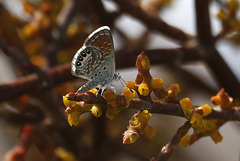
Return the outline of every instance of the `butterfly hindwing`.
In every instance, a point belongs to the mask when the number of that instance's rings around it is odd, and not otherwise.
[[[100,50],[97,48],[85,46],[83,46],[83,47],[79,49],[77,53],[75,55],[72,62],[72,74],[78,77],[79,77],[90,80],[94,79],[97,75],[99,77],[100,75],[95,72],[98,71],[102,70],[101,68],[101,64],[103,64],[104,60],[103,56]]]

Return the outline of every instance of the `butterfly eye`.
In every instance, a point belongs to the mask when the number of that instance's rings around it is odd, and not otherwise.
[[[87,54],[90,54],[91,53],[90,50],[86,50]]]
[[[104,65],[103,70],[106,70],[106,67]]]
[[[84,52],[83,52],[80,54],[84,57],[86,57],[86,53]]]
[[[82,64],[82,63],[78,61],[77,64],[77,66],[81,66]]]
[[[80,55],[78,58],[79,61],[83,61],[83,59]]]

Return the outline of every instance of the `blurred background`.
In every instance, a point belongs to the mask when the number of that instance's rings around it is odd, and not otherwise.
[[[52,67],[68,64],[77,50],[81,47],[86,37],[96,28],[102,25],[109,25],[112,31],[117,58],[123,57],[127,60],[126,52],[131,51],[145,51],[159,49],[179,49],[184,44],[150,28],[140,20],[133,16],[135,11],[131,15],[123,11],[119,4],[111,0],[104,0],[97,2],[93,0],[89,1],[80,0],[76,2],[72,0],[2,0],[0,12],[1,39],[0,62],[0,80],[2,85],[14,82],[30,74],[38,71],[35,66],[44,71],[49,71]],[[105,145],[101,147],[104,152],[103,156],[107,156],[107,160],[122,161],[149,160],[157,155],[163,146],[170,140],[177,130],[187,119],[181,117],[153,114],[149,124],[158,130],[152,141],[142,135],[134,144],[122,145],[122,134],[127,128],[128,122],[136,111],[126,110],[121,112],[117,118],[112,121],[103,116],[96,119],[90,113],[82,114],[79,127],[72,127],[79,137],[75,142],[80,142],[87,147],[91,147],[97,142],[93,139],[96,134],[102,135]],[[68,76],[58,85],[53,85],[48,94],[40,89],[32,89],[34,92],[28,92],[23,95],[16,95],[12,98],[1,101],[0,138],[0,160],[8,161],[5,156],[20,143],[19,138],[23,138],[22,129],[28,125],[37,127],[44,125],[55,128],[54,122],[41,124],[43,117],[58,120],[62,120],[67,117],[58,117],[58,113],[50,113],[56,110],[64,116],[65,107],[62,102],[62,96],[70,92],[75,92],[85,81]],[[221,87],[204,61],[192,61],[184,62],[180,60],[169,63],[157,63],[151,64],[151,73],[154,78],[162,78],[166,87],[174,83],[179,83],[181,90],[179,98],[189,97],[195,105],[211,104],[210,99]],[[240,150],[239,125],[235,122],[228,122],[219,129],[224,139],[221,143],[215,144],[210,137],[202,138],[191,146],[186,148],[179,146],[169,160],[173,161],[178,160],[191,161],[213,160],[224,161],[228,160],[239,161]],[[197,35],[194,0],[133,0],[147,12],[160,16],[162,20],[190,35]],[[236,76],[240,81],[240,41],[232,38],[231,34],[218,40],[215,45],[219,52]],[[222,24],[218,16],[219,11],[227,1],[213,0],[210,3],[210,16],[213,36],[218,35],[222,29]],[[52,156],[42,152],[37,145],[32,144],[25,154],[27,161],[57,160]],[[117,70],[125,81],[135,81],[137,70],[134,63],[121,66],[121,61],[117,59]],[[27,115],[29,110],[36,114],[36,110],[31,110],[37,105],[40,112],[39,120],[34,114],[35,121],[21,121],[21,117]],[[54,139],[52,146],[49,151],[54,152],[51,148],[66,145],[68,141],[64,142],[60,135],[52,134]],[[4,46],[11,46],[9,53],[14,53],[16,49],[24,55],[19,57],[13,54],[6,54]],[[118,93],[122,92],[122,83],[116,83]],[[240,25],[240,12],[238,7],[237,16]],[[29,59],[30,63],[26,65],[21,62],[25,62]],[[136,55],[132,54],[133,59],[136,60]],[[65,124],[67,120],[58,122]],[[93,157],[93,160],[101,160]],[[55,108],[53,111],[48,108]],[[65,130],[70,129],[64,126]]]

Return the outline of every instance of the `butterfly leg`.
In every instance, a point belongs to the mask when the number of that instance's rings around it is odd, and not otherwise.
[[[87,91],[92,89],[98,85],[99,84],[95,81],[90,81],[86,83],[79,88],[76,93],[82,93],[87,92]]]

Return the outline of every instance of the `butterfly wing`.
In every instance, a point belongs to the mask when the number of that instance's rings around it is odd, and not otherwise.
[[[114,46],[111,32],[109,27],[107,26],[102,26],[91,33],[85,41],[84,44],[86,46],[93,46],[99,49],[101,52],[103,54],[106,65],[108,75],[112,76],[115,72],[115,59]]]
[[[74,57],[72,61],[72,74],[78,77],[79,77],[90,80],[98,80],[100,83],[106,80],[110,80],[114,74],[115,70],[115,59],[113,43],[112,36],[110,31],[110,27],[104,26],[99,28],[89,35],[87,39],[85,41],[83,45],[77,52]]]

